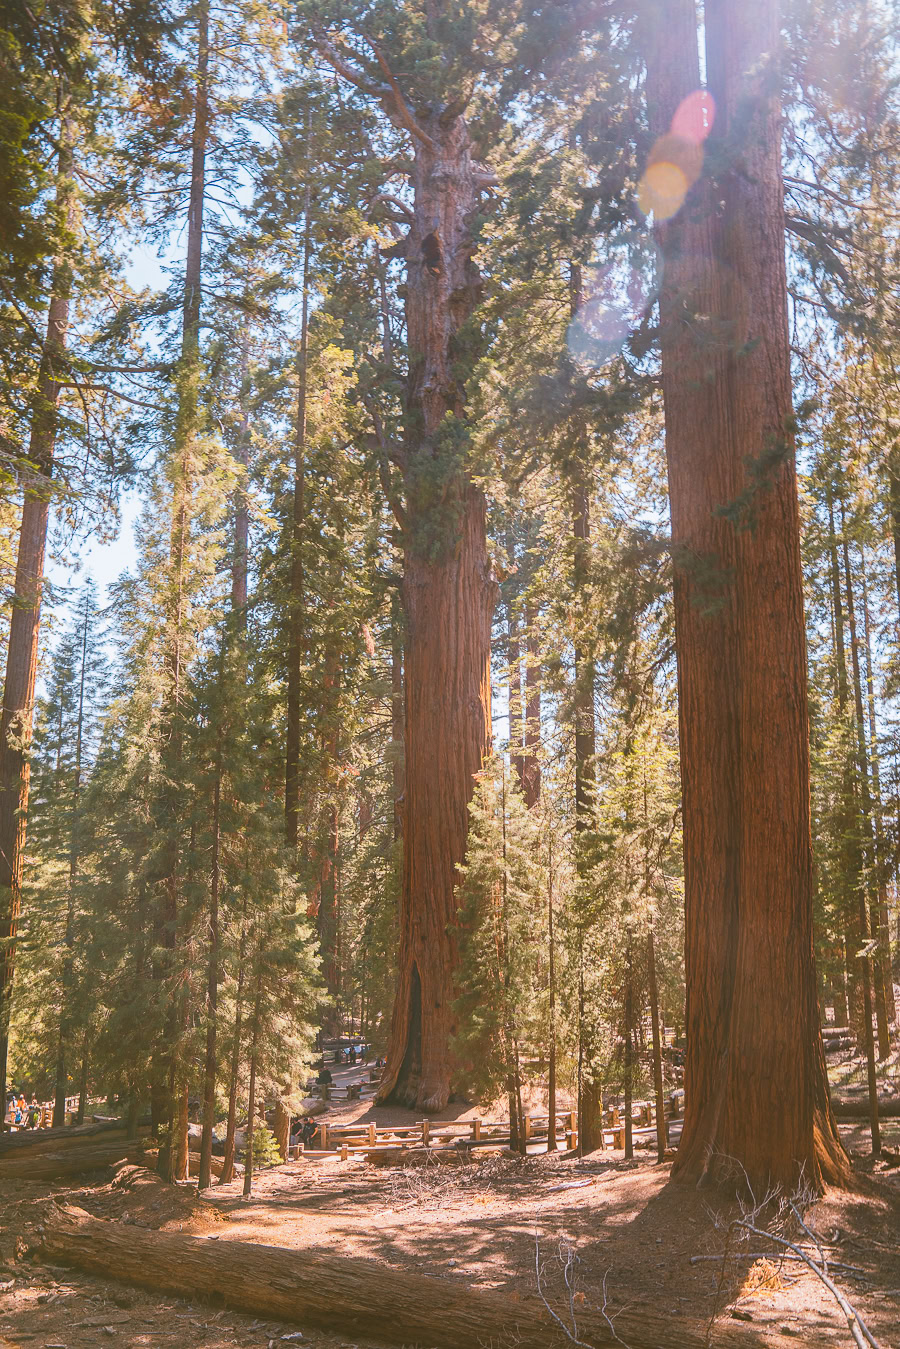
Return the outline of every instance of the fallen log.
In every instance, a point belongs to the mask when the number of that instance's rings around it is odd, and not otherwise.
[[[423,1343],[438,1349],[471,1349],[486,1344],[524,1349],[558,1349],[570,1343],[539,1298],[475,1289],[457,1280],[432,1277],[371,1261],[227,1240],[212,1241],[179,1233],[164,1233],[94,1218],[80,1209],[51,1205],[40,1228],[41,1251],[47,1258],[154,1290],[205,1299],[215,1297],[233,1308],[307,1325],[380,1339],[389,1344]],[[748,1349],[765,1344],[768,1349],[792,1349],[797,1340],[770,1333],[764,1339],[753,1325],[716,1324],[710,1337],[704,1324],[630,1310],[614,1317],[614,1331],[602,1315],[588,1311],[578,1315],[578,1342],[599,1349],[627,1342],[632,1349]],[[833,1340],[811,1332],[802,1338],[808,1349],[830,1349]]]
[[[76,1126],[66,1126],[48,1129],[20,1130],[14,1133],[0,1135],[0,1159],[19,1155],[27,1152],[31,1154],[60,1151],[70,1146],[83,1146],[127,1137],[127,1130],[124,1121],[118,1119],[97,1123],[92,1123]],[[149,1134],[149,1125],[138,1129],[139,1136]]]
[[[124,1139],[118,1140],[95,1142],[91,1145],[50,1152],[41,1152],[36,1155],[29,1152],[13,1157],[0,1157],[0,1179],[52,1180],[88,1171],[111,1166],[124,1160],[139,1161],[143,1156],[143,1145],[141,1141]]]
[[[436,1148],[382,1147],[366,1151],[366,1161],[378,1167],[393,1167],[412,1166],[423,1167],[439,1165],[466,1165],[474,1160],[470,1152],[456,1149]]]
[[[838,1099],[832,1098],[832,1106],[836,1119],[853,1119],[868,1120],[870,1116],[870,1109],[867,1096],[856,1099]],[[900,1099],[893,1097],[879,1099],[878,1109],[880,1117],[893,1118],[900,1117]]]

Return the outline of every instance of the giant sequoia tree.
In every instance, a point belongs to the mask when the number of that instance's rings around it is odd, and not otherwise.
[[[491,742],[489,661],[494,589],[487,549],[484,496],[466,467],[465,397],[466,327],[479,301],[480,276],[473,258],[480,195],[493,181],[477,161],[464,111],[467,100],[461,88],[403,93],[390,65],[400,51],[373,47],[367,63],[360,54],[346,59],[323,31],[318,50],[346,78],[381,105],[390,121],[409,135],[409,198],[388,203],[408,230],[393,252],[406,260],[405,304],[409,357],[400,441],[379,446],[400,468],[404,501],[396,504],[404,547],[406,773],[398,983],[391,1041],[380,1097],[435,1111],[449,1098],[451,1069],[449,1052],[457,950],[451,929],[456,916],[457,867],[465,857],[469,799]],[[436,42],[436,20],[426,22],[427,36]],[[366,73],[366,64],[381,70],[383,83]]]
[[[706,67],[715,114],[707,145],[708,175],[699,173],[713,104],[701,102],[695,5],[683,0],[666,6],[666,25],[652,24],[659,41],[648,53],[648,86],[655,143],[644,183],[645,203],[654,210],[665,265],[660,307],[667,453],[673,541],[685,851],[687,1037],[685,1129],[674,1172],[698,1181],[732,1158],[754,1181],[794,1184],[802,1167],[812,1180],[840,1178],[846,1164],[829,1105],[818,1017],[813,948],[806,657],[786,297],[779,103],[779,7],[776,0],[749,7],[736,0],[714,0],[705,10]]]

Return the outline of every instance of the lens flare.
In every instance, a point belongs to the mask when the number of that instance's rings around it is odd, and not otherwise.
[[[623,348],[655,298],[644,275],[629,265],[609,264],[592,270],[586,279],[584,299],[569,327],[567,337],[570,353],[578,360],[597,368],[614,358]]]
[[[715,113],[715,105],[711,94],[704,90],[697,90],[688,95],[680,104],[673,117],[670,128],[671,134],[696,145],[701,145],[712,129]]]
[[[688,191],[701,175],[704,160],[703,143],[712,128],[715,112],[713,97],[705,90],[696,90],[681,101],[673,117],[669,132],[657,139],[649,155],[646,169],[638,184],[638,205],[645,215],[653,214],[655,220],[666,220],[675,215],[684,203]]]
[[[638,205],[645,215],[653,214],[659,221],[671,218],[682,207],[689,185],[686,176],[677,165],[663,161],[650,165],[640,181],[638,189]]]

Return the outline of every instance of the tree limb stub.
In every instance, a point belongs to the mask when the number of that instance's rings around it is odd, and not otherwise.
[[[235,1308],[295,1322],[379,1338],[389,1345],[418,1342],[441,1349],[465,1349],[489,1343],[495,1349],[559,1349],[568,1342],[539,1298],[471,1288],[456,1281],[389,1267],[376,1262],[227,1240],[212,1241],[179,1233],[157,1232],[91,1217],[78,1208],[50,1206],[41,1229],[41,1250],[49,1258],[147,1288],[201,1298],[216,1297]],[[705,1326],[632,1310],[613,1318],[614,1332],[600,1313],[587,1310],[579,1318],[579,1338],[596,1349],[625,1342],[633,1349],[700,1349],[708,1343],[721,1349],[784,1349],[797,1342],[774,1334],[761,1338],[756,1328],[742,1324],[716,1325],[708,1341]],[[832,1342],[814,1333],[804,1336],[805,1349],[823,1349]]]

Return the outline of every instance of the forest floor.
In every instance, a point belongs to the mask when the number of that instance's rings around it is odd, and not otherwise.
[[[251,1201],[242,1201],[240,1180],[198,1199],[194,1186],[169,1187],[141,1168],[121,1168],[117,1180],[64,1186],[21,1181],[0,1182],[0,1345],[5,1349],[81,1349],[106,1344],[128,1347],[167,1346],[171,1349],[280,1349],[295,1344],[321,1349],[372,1349],[372,1341],[245,1316],[33,1261],[28,1252],[47,1200],[51,1196],[109,1218],[158,1229],[368,1258],[473,1286],[535,1292],[537,1246],[547,1297],[562,1310],[562,1256],[577,1252],[576,1278],[588,1305],[607,1303],[610,1316],[630,1305],[650,1305],[670,1319],[736,1316],[757,1325],[760,1345],[789,1333],[800,1343],[813,1332],[840,1345],[850,1342],[835,1301],[814,1276],[793,1263],[731,1258],[722,1269],[727,1225],[737,1210],[710,1195],[668,1183],[669,1167],[655,1165],[648,1150],[626,1163],[621,1152],[607,1150],[582,1159],[546,1154],[524,1158],[493,1154],[465,1166],[379,1170],[360,1158],[302,1159],[257,1175]],[[808,1221],[829,1243],[829,1259],[854,1267],[836,1274],[847,1295],[860,1309],[884,1349],[900,1349],[900,1168],[873,1170],[865,1158],[865,1130],[855,1126],[842,1130],[857,1163],[857,1188],[849,1193],[830,1193],[812,1210]],[[388,1112],[363,1102],[334,1111],[335,1121],[357,1114],[384,1123],[412,1118],[408,1112]],[[900,1120],[885,1121],[885,1144],[899,1146]],[[766,1250],[757,1240],[743,1251]]]

